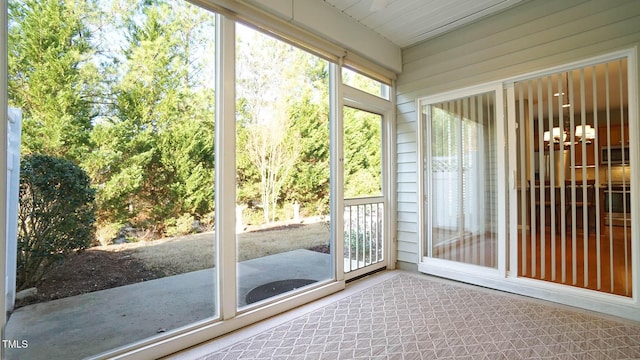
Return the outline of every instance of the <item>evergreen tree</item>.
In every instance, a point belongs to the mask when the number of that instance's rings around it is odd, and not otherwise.
[[[344,174],[345,180],[344,193],[345,197],[361,197],[381,194],[382,179],[381,174],[381,119],[379,115],[351,108],[344,108]]]
[[[202,70],[206,61],[213,62],[213,54],[208,52],[205,29],[212,29],[209,15],[186,3],[172,6],[158,1],[143,8],[140,12],[123,20],[127,43],[124,53],[121,78],[114,88],[115,100],[111,116],[98,124],[93,135],[98,151],[89,158],[90,174],[100,185],[98,196],[101,222],[126,222],[161,233],[164,220],[178,217],[186,213],[199,217],[213,210],[213,153],[214,128],[213,90],[207,86]]]
[[[89,58],[96,52],[91,43],[92,35],[87,26],[92,15],[94,4],[89,0],[22,0],[9,2],[9,76],[8,89],[10,106],[21,108],[23,112],[23,153],[43,153],[69,159],[79,163],[79,159],[90,150],[90,134],[92,127],[92,119],[98,114],[94,102],[98,79],[98,68]]]
[[[328,63],[315,57],[309,55],[307,64],[304,68],[306,81],[301,97],[292,99],[289,106],[289,116],[294,119],[294,130],[299,133],[301,151],[299,161],[297,161],[285,187],[286,201],[300,203],[305,211],[312,214],[325,215],[329,213],[330,186],[330,135],[329,112],[329,86]]]

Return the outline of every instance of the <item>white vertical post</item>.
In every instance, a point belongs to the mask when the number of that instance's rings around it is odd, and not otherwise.
[[[535,184],[536,180],[540,181],[544,181],[544,177],[541,175],[543,170],[544,160],[540,154],[538,157],[538,178],[537,180],[534,175],[530,185],[530,211],[531,215],[530,222],[530,241],[531,245],[529,266],[526,272],[532,276],[536,276],[536,262],[535,260],[537,255],[536,242],[536,223],[538,215],[536,211],[535,196],[535,191],[537,191]],[[528,104],[527,108],[528,112],[528,123],[529,153],[532,159],[530,162],[530,173],[535,175],[534,161],[535,161],[534,157],[535,153],[534,148],[534,140],[533,91],[532,79],[527,82],[527,90]],[[527,256],[526,258],[523,253],[522,262],[527,261]]]
[[[374,229],[373,218],[373,206],[372,204],[368,204],[369,210],[368,216],[369,230],[368,232],[369,236],[367,243],[369,246],[369,262],[366,264],[370,264],[373,262],[372,255],[372,246]]]
[[[426,168],[425,164],[427,152],[424,145],[426,136],[426,115],[423,111],[422,101],[418,100],[415,103],[415,109],[417,116],[416,132],[417,154],[417,179],[418,183],[417,190],[417,201],[418,209],[417,213],[418,223],[418,250],[417,263],[419,264],[424,261],[423,259],[432,255],[429,244],[431,236],[427,236],[426,232],[430,228],[427,221],[429,212],[426,194],[428,193],[425,182],[426,177],[425,174]],[[389,187],[388,191],[397,191],[397,186]],[[397,215],[391,215],[395,222],[397,227]],[[390,174],[397,172],[397,168],[391,168]],[[397,236],[394,230],[393,237]],[[390,207],[387,211],[391,211]]]
[[[8,41],[7,36],[8,25],[7,12],[7,1],[2,1],[0,5],[0,108],[7,109],[8,102],[7,91],[7,81],[8,77],[7,72],[8,55],[7,46]],[[7,112],[3,110],[2,115],[0,115],[0,168],[4,174],[6,172],[7,127]],[[6,296],[0,296],[0,340],[5,338],[4,332],[6,320]],[[0,205],[0,233],[5,233],[6,229],[6,207]],[[0,257],[6,258],[6,241],[4,236],[0,236]],[[5,267],[0,266],[0,289],[6,289]],[[0,189],[5,189],[7,180],[5,176],[0,176]],[[6,192],[0,190],[0,204],[6,204]],[[0,358],[2,358],[3,350],[0,346]]]
[[[14,306],[16,291],[17,237],[17,222],[20,172],[20,159],[21,127],[22,113],[20,109],[10,108],[8,114],[8,136],[7,159],[7,189],[6,240],[6,274],[5,293],[6,297],[5,310],[10,312]]]
[[[519,135],[519,157],[516,161],[520,164],[520,194],[521,230],[520,234],[521,238],[520,246],[522,257],[520,268],[512,267],[510,271],[518,271],[511,274],[514,276],[527,274],[527,252],[526,250],[528,230],[527,215],[527,189],[533,190],[528,187],[527,168],[527,160],[529,156],[525,147],[526,143],[525,137],[527,122],[525,118],[524,87],[522,84],[518,84],[518,115],[519,122],[516,127]],[[511,107],[512,100],[509,100],[510,111],[513,115],[509,116],[511,122],[515,122],[515,111]],[[517,260],[517,254],[512,252],[512,263]],[[514,90],[507,88],[508,94]],[[514,235],[514,240],[518,237]],[[516,245],[513,250],[517,250]],[[533,160],[528,162],[532,164]],[[515,95],[511,98],[515,99]],[[509,160],[514,164],[513,160]]]
[[[561,282],[566,283],[567,266],[566,255],[567,228],[566,219],[566,202],[567,204],[565,182],[566,177],[564,165],[559,173],[560,199],[560,209],[562,209],[562,216],[560,217],[561,249]],[[563,108],[564,97],[559,94],[564,94],[562,78],[563,73],[559,73],[557,77],[558,97],[557,101],[558,115],[559,120],[558,122],[561,134],[565,133],[564,125]],[[562,161],[563,165],[566,161],[565,157],[566,155],[563,149]]]
[[[343,114],[342,81],[341,73],[342,69],[342,58],[339,64],[329,64],[330,80],[330,162],[331,169],[330,182],[330,207],[331,211],[330,218],[332,242],[331,247],[333,250],[333,261],[332,268],[335,272],[335,277],[337,281],[342,281],[345,279],[344,274],[344,257],[343,253],[344,245],[344,183],[343,130]]]
[[[479,265],[485,266],[485,245],[486,239],[485,235],[486,231],[486,223],[487,215],[479,217],[479,241],[477,245],[473,246],[473,263]],[[485,121],[483,102],[484,96],[477,96],[472,103],[472,112],[480,125],[481,130],[484,126],[488,127],[486,133],[491,134],[491,114],[489,114],[488,119]],[[486,159],[486,152],[490,149],[492,145],[497,146],[492,136],[488,136],[488,148],[484,140],[484,136],[478,136],[479,143],[478,148],[481,149],[478,154],[482,154]],[[482,211],[491,213],[494,209],[487,209],[485,204],[487,204],[485,189],[479,186],[479,183],[475,191],[478,197],[479,197],[478,204],[483,207]],[[486,176],[484,172],[485,168],[481,168],[482,174],[479,178],[484,180]],[[485,110],[490,111],[490,106]],[[492,168],[496,165],[491,164]],[[493,129],[497,129],[495,125]]]
[[[218,310],[221,319],[225,320],[235,317],[237,309],[236,255],[235,224],[236,185],[235,180],[236,173],[235,116],[235,22],[221,15],[216,15],[216,96],[215,143],[216,161],[215,165],[216,243],[216,266],[218,273],[217,297],[220,301]]]
[[[520,223],[522,227],[521,237],[523,250],[525,247],[525,240],[526,236],[525,227],[526,223],[525,218],[526,210],[525,205],[526,173],[525,169],[524,132],[524,115],[521,88],[519,92],[520,99],[518,109],[516,109],[516,95],[514,83],[506,84],[507,106],[507,112],[505,120],[507,124],[506,145],[508,149],[516,149],[519,144],[519,153],[520,159],[518,159],[518,151],[508,151],[505,160],[508,165],[509,177],[508,216],[510,221],[509,225],[508,262],[508,274],[514,277],[518,276],[520,272],[525,273],[524,266],[521,271],[518,267],[518,187],[517,181],[518,163],[520,161],[520,188],[521,212]],[[520,110],[519,124],[516,120],[516,110]],[[520,144],[517,143],[516,135],[520,135]],[[504,275],[508,275],[506,270]]]
[[[396,263],[398,255],[397,238],[397,213],[396,209],[397,203],[396,179],[397,175],[396,158],[397,151],[396,138],[397,134],[396,123],[396,106],[395,81],[394,79],[392,86],[388,87],[391,104],[391,109],[386,112],[383,117],[383,126],[382,130],[383,138],[383,143],[387,145],[383,147],[383,179],[385,179],[382,185],[385,196],[385,200],[382,206],[382,231],[381,235],[384,242],[382,251],[387,253],[383,255],[387,260],[387,268],[392,270],[396,268]],[[424,240],[421,236],[419,241],[421,244]],[[418,189],[422,186],[419,182]],[[422,147],[419,143],[417,147]],[[415,110],[419,112],[420,108]]]
[[[570,161],[571,187],[570,191],[571,195],[571,200],[570,204],[571,210],[571,222],[572,262],[572,284],[577,286],[577,240],[576,209],[577,196],[576,195],[576,151],[574,142],[570,140]],[[569,121],[569,139],[575,139],[575,111],[574,107],[576,102],[575,100],[574,85],[573,87],[574,78],[573,69],[568,74],[568,83]]]
[[[465,168],[473,165],[466,158],[468,147],[467,119],[469,119],[469,97],[461,99],[460,139],[460,150],[458,156],[460,160],[459,164],[461,211],[463,218],[461,222],[460,242],[460,262],[469,263],[466,235],[467,232],[473,233],[473,228],[475,221],[474,217],[470,210],[475,208],[473,201],[474,200],[473,191],[464,191],[471,187],[467,178],[469,175]],[[474,176],[478,174],[473,172]]]
[[[611,159],[611,114],[610,93],[609,70],[609,66],[608,62],[605,66],[605,86],[606,118],[606,133],[607,155],[607,159]],[[613,235],[613,228],[611,220],[608,227],[609,231],[609,255],[610,291],[614,292],[614,274]],[[612,167],[611,162],[607,162],[606,176],[607,182],[607,190],[610,194],[612,190],[611,182],[612,176]],[[608,198],[608,206],[607,206],[609,219],[611,219],[612,214],[612,199],[610,195]]]
[[[508,206],[508,199],[506,194],[509,190],[507,174],[503,169],[507,169],[509,158],[506,151],[508,143],[508,130],[505,123],[507,120],[505,115],[504,100],[504,93],[502,85],[495,85],[494,91],[495,97],[494,110],[493,114],[495,119],[497,140],[496,145],[496,153],[497,169],[502,169],[497,172],[497,192],[498,196],[496,204],[497,206],[497,226],[498,230],[497,261],[497,269],[500,275],[504,277],[507,271],[507,252],[508,226],[507,222]]]
[[[293,205],[293,220],[295,221],[299,221],[300,219],[300,205],[296,200]]]
[[[630,289],[629,268],[631,264],[629,264],[629,251],[630,251],[628,243],[628,225],[626,219],[623,223],[624,247],[625,279],[625,294],[630,296]],[[620,117],[621,131],[620,140],[622,148],[622,162],[625,164],[630,164],[625,157],[624,146],[625,148],[625,117],[624,112],[621,112]],[[625,96],[624,87],[623,88],[624,80],[621,70],[618,74],[619,78],[619,108],[624,109]],[[622,166],[622,172],[623,186],[626,186],[627,170],[627,166]],[[631,209],[627,209],[626,199],[623,196],[623,212],[626,216]],[[619,68],[623,69],[623,59],[618,59]]]
[[[457,239],[462,239],[463,239],[466,228],[465,225],[466,221],[465,214],[464,182],[463,176],[464,164],[462,157],[464,153],[464,137],[462,100],[458,99],[455,103],[456,115],[457,115],[456,124],[458,131],[456,135],[457,139],[456,159],[457,161],[457,177],[456,182],[458,194],[457,203],[457,217],[458,221],[457,226]],[[460,240],[457,240],[454,245],[457,250],[455,260],[460,262],[464,262],[463,253],[463,248]]]
[[[551,276],[551,280],[555,282],[556,276],[556,229],[558,225],[555,220],[558,218],[556,211],[560,210],[556,206],[558,199],[556,199],[556,191],[557,187],[556,174],[556,166],[550,166],[549,180],[550,212],[550,232],[551,246],[550,251],[551,255],[550,260]],[[554,124],[553,91],[552,77],[550,74],[547,78],[547,89],[548,119],[549,131],[553,133]],[[555,153],[555,149],[549,151],[550,160],[550,164],[556,164]],[[541,261],[543,265],[541,266],[544,270],[545,266],[545,261],[546,255],[544,251],[542,251]],[[562,158],[561,151],[557,154]]]
[[[594,140],[594,144],[593,148],[595,169],[595,182],[594,191],[596,220],[596,230],[595,234],[596,238],[596,250],[597,272],[597,290],[602,290],[602,264],[601,241],[601,228],[600,217],[599,215],[602,210],[602,204],[600,202],[601,183],[600,176],[600,162],[599,158],[600,148],[599,140],[600,136],[596,136]],[[598,94],[596,66],[592,66],[592,94]],[[598,117],[598,113],[597,110],[594,114],[593,126],[596,130],[597,135],[599,127]],[[593,96],[593,109],[598,109],[597,96]]]
[[[589,258],[588,254],[589,250],[589,229],[588,216],[589,210],[587,202],[591,200],[588,199],[587,174],[587,149],[585,141],[581,141],[582,171],[582,193],[581,197],[583,205],[582,207],[583,253],[584,288],[588,287],[589,275]],[[584,68],[581,68],[579,73],[580,89],[580,104],[581,120],[580,125],[584,132],[584,128],[586,125],[585,75]]]
[[[531,251],[533,256],[540,260],[540,279],[546,279],[546,264],[545,260],[546,254],[546,207],[545,205],[547,201],[546,196],[546,188],[547,184],[546,179],[549,178],[550,169],[552,168],[551,163],[548,169],[546,166],[546,160],[544,155],[544,145],[543,136],[544,132],[543,109],[543,96],[542,79],[536,79],[536,87],[538,103],[538,148],[540,163],[539,195],[540,203],[539,209],[540,223],[539,231],[540,237],[540,251],[539,253]],[[545,163],[545,167],[542,167],[543,160]],[[535,259],[534,263],[538,261]]]
[[[640,160],[637,155],[640,154],[640,144],[638,140],[640,137],[640,127],[638,123],[638,105],[636,102],[635,106],[630,105],[628,111],[628,120],[635,119],[628,122],[628,127],[629,150],[630,154],[629,163],[632,164],[629,170],[631,198],[631,211],[634,221],[631,226],[631,248],[629,249],[631,253],[631,277],[627,279],[631,281],[631,295],[633,299],[638,299],[640,280],[640,269],[638,251],[638,245],[640,237],[638,222],[638,214],[640,214],[640,203],[638,190],[640,187]],[[630,99],[638,99],[638,71],[637,48],[629,53],[628,62],[628,71],[626,80],[628,88],[627,96],[630,104],[634,102]]]

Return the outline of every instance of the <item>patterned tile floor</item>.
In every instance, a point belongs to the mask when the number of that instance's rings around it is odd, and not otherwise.
[[[395,272],[397,275],[347,297],[225,347],[216,349],[199,360],[234,359],[558,359],[640,359],[640,324],[610,318],[526,298],[406,272]]]

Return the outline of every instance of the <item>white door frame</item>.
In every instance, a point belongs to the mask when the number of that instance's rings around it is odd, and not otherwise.
[[[638,95],[638,65],[637,58],[638,48],[632,48],[503,80],[492,85],[496,87],[496,99],[503,99],[500,106],[496,100],[496,106],[503,110],[506,103],[506,116],[497,118],[498,131],[508,128],[502,135],[498,134],[498,154],[503,157],[499,164],[501,168],[498,187],[509,196],[501,197],[499,202],[501,222],[498,227],[505,234],[504,238],[500,237],[498,270],[487,269],[476,266],[427,257],[425,219],[428,219],[429,209],[424,203],[428,193],[424,187],[425,172],[424,161],[427,150],[424,146],[425,131],[422,116],[422,105],[460,97],[487,89],[489,85],[482,85],[418,99],[416,104],[418,121],[418,191],[423,203],[419,207],[419,242],[420,252],[418,264],[419,271],[479,285],[605,313],[633,320],[640,321],[640,303],[639,299],[640,275],[639,263],[640,255],[640,194],[632,192],[640,189],[640,130]],[[516,144],[515,101],[514,83],[519,81],[617,59],[625,57],[628,62],[628,71],[627,78],[629,102],[629,131],[630,137],[631,189],[632,236],[631,243],[632,263],[632,297],[625,297],[539,280],[518,277],[517,239],[518,241],[516,171],[517,161],[515,151],[500,151],[507,149],[515,149]]]
[[[394,101],[387,100],[344,84],[342,84],[340,92],[341,100],[339,109],[341,137],[344,133],[342,117],[344,106],[380,115],[382,120],[381,127],[381,152],[382,192],[384,213],[383,226],[383,233],[385,250],[383,261],[344,274],[345,279],[350,279],[381,268],[395,269],[396,244],[392,240],[395,233],[395,221],[391,220],[395,218],[395,193],[392,189],[395,182],[394,171],[392,171],[392,152],[395,148],[394,107]],[[339,144],[340,158],[340,165],[343,165],[343,138]],[[390,99],[395,99],[394,89],[390,86]],[[344,192],[342,192],[341,209],[344,209]],[[341,172],[342,180],[341,187],[343,191],[344,174]],[[335,247],[342,250],[344,242],[340,247]],[[345,224],[341,223],[342,229]]]
[[[509,180],[509,250],[510,263],[507,281],[501,289],[552,301],[640,321],[640,303],[638,299],[640,282],[638,261],[640,260],[639,250],[640,236],[640,197],[632,192],[640,186],[640,140],[640,121],[638,121],[637,62],[637,48],[632,48],[526,74],[512,78],[503,81],[507,99],[508,149],[516,149],[516,112],[514,84],[519,81],[531,79],[624,58],[628,61],[627,72],[629,120],[630,148],[632,203],[632,237],[631,241],[632,275],[632,297],[626,297],[539,280],[519,277],[518,250],[518,214],[516,174],[517,164],[516,151],[509,152],[508,166]]]
[[[505,124],[503,90],[502,82],[494,82],[443,93],[418,99],[416,103],[418,127],[417,141],[418,147],[418,198],[423,201],[419,209],[419,248],[420,256],[418,267],[419,271],[430,274],[467,282],[471,282],[484,286],[490,286],[494,282],[506,278],[506,264],[507,224],[506,220],[507,208],[507,196],[505,192],[498,190],[506,188],[506,174],[499,169],[506,169],[505,144]],[[425,140],[430,138],[429,127],[425,125],[426,119],[422,119],[422,110],[423,106],[475,95],[492,91],[495,95],[496,136],[497,142],[496,156],[498,173],[497,178],[497,229],[498,235],[497,258],[497,268],[492,268],[440,259],[430,257],[431,242],[430,237],[427,233],[428,226],[424,223],[432,218],[431,208],[427,201],[433,189],[425,188],[425,180],[430,177],[431,168],[424,166],[424,159],[430,158],[430,148],[425,146]]]

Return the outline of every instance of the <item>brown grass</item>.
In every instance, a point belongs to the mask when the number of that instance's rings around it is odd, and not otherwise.
[[[162,276],[169,276],[213,267],[215,257],[214,246],[215,232],[207,232],[198,234],[116,245],[101,246],[93,249],[118,252],[123,251],[130,252],[132,256],[144,263],[146,267]],[[329,244],[329,233],[328,226],[322,222],[316,222],[307,224],[293,224],[285,225],[279,224],[271,227],[251,228],[244,232],[237,235],[238,243],[238,262],[298,249],[306,249]]]

